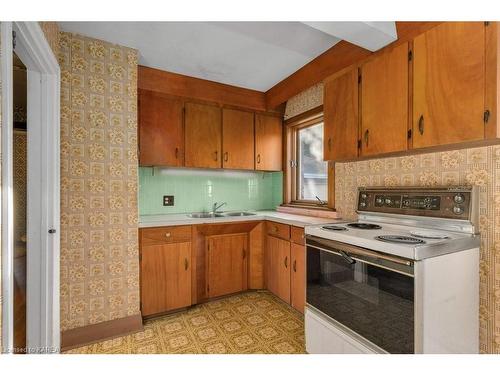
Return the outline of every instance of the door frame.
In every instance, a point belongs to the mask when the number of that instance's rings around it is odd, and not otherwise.
[[[12,80],[12,31],[15,31],[15,51],[26,66],[28,79],[27,100],[28,143],[27,200],[27,294],[27,312],[26,345],[30,352],[39,353],[60,352],[60,346],[59,257],[60,247],[60,69],[56,58],[38,22],[1,22],[2,67],[2,106],[3,122],[1,131],[2,153],[2,221],[1,229],[2,241],[2,338],[4,352],[13,352],[13,192],[13,169]],[[29,123],[37,125],[29,127]]]

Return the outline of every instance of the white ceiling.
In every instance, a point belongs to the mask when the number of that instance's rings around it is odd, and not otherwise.
[[[326,32],[321,30],[325,25],[310,26],[300,22],[59,22],[61,29],[118,44],[138,49],[140,54],[139,64],[172,72],[261,91],[266,91],[340,41],[328,28]],[[367,28],[364,22],[348,22],[355,31],[363,26],[368,38],[374,29]]]

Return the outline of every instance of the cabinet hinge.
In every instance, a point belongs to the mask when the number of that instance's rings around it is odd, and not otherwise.
[[[362,77],[360,73],[358,76],[358,83],[361,83],[362,79]]]
[[[490,115],[490,111],[489,110],[485,110],[483,114],[483,120],[484,124],[488,123]]]
[[[407,138],[410,139],[412,138],[412,129],[408,129],[407,134]]]
[[[361,140],[358,140],[357,143],[357,148],[360,149],[361,149],[362,144]]]
[[[413,56],[412,51],[413,50],[409,50],[408,55],[408,61],[412,61]]]

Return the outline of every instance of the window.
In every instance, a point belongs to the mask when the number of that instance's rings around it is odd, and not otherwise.
[[[318,198],[324,201],[328,200],[327,190],[328,186],[328,181],[327,162],[323,161],[323,123],[322,123],[300,129],[297,133],[297,153],[296,158],[297,172],[296,177],[297,195],[296,200],[300,201],[305,200],[319,201]]]
[[[303,205],[319,207],[326,207],[329,197],[328,184],[328,162],[323,161],[323,124],[322,113],[318,111],[312,115],[308,115],[305,119],[293,121],[287,124],[287,158],[289,165],[286,172],[285,195],[285,203],[293,205]]]

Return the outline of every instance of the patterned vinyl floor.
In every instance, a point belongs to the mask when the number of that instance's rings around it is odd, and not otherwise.
[[[305,353],[303,316],[292,308],[268,292],[264,291],[252,291],[199,305],[185,311],[147,321],[144,325],[144,331],[126,336],[67,351],[66,353],[87,354],[133,354],[137,353],[152,354],[156,353],[175,354],[226,354],[263,353],[274,354]]]

